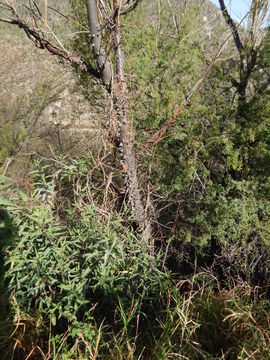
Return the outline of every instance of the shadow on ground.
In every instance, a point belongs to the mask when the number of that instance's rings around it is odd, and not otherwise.
[[[5,268],[4,264],[6,247],[11,243],[13,236],[13,227],[11,219],[6,210],[0,208],[0,349],[1,359],[10,359],[10,353],[9,349],[8,344],[9,335],[13,325],[12,318],[10,311],[9,301],[9,297],[7,289],[7,283],[5,280]]]

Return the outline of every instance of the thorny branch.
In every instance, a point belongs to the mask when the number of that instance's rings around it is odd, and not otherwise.
[[[102,78],[100,72],[94,68],[88,63],[83,59],[62,49],[54,45],[49,41],[39,34],[37,30],[36,30],[31,27],[18,16],[14,8],[10,5],[6,5],[6,9],[10,10],[14,15],[15,18],[0,18],[0,21],[13,25],[15,25],[24,30],[27,36],[34,44],[34,45],[40,49],[44,49],[48,50],[51,55],[55,55],[66,60],[72,64],[78,66],[80,69],[89,73],[96,78],[98,79]]]
[[[12,23],[15,23],[25,31],[28,36],[35,44],[38,48],[44,49],[46,48],[52,55],[56,55],[63,58],[67,60],[71,63],[77,65],[83,70],[89,73],[98,79],[100,79],[100,73],[84,60],[75,55],[69,53],[60,49],[52,44],[48,41],[41,37],[39,35],[37,32],[30,28],[24,23],[19,21],[16,21]]]

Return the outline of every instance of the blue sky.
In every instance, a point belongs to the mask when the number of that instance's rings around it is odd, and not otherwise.
[[[225,4],[226,4],[229,11],[234,19],[238,21],[242,19],[248,11],[251,0],[225,0]],[[217,0],[211,0],[213,3],[219,6],[219,1]]]

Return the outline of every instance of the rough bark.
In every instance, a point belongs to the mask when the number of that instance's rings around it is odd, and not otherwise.
[[[121,159],[123,179],[128,202],[132,213],[142,233],[142,243],[149,248],[149,241],[151,237],[151,225],[143,205],[143,202],[138,180],[136,163],[133,151],[132,126],[128,114],[128,103],[127,88],[124,70],[124,58],[121,45],[121,35],[120,22],[119,18],[123,10],[120,3],[116,0],[113,1],[113,15],[109,22],[114,24],[110,28],[113,46],[115,63],[115,76],[112,80],[112,74],[111,65],[102,46],[102,39],[101,32],[103,27],[99,22],[97,10],[97,0],[86,0],[89,27],[91,34],[91,38],[93,54],[98,68],[100,72],[102,81],[113,98],[114,108],[118,124],[118,143]],[[125,11],[135,8],[138,4],[139,0],[131,2],[128,1],[125,5]]]
[[[98,70],[100,72],[102,81],[105,86],[109,88],[111,84],[112,75],[111,70],[111,66],[110,62],[107,58],[106,52],[102,46],[102,38],[101,29],[99,23],[97,9],[97,5],[96,0],[87,0],[86,4],[87,8],[87,12],[89,28],[91,35],[91,41],[92,49],[96,64],[97,64]]]
[[[132,126],[128,114],[128,108],[127,87],[124,70],[124,60],[121,43],[121,33],[119,17],[119,9],[116,13],[114,26],[112,30],[112,37],[115,60],[115,71],[116,75],[113,84],[113,97],[117,116],[119,123],[119,128],[120,152],[122,160],[122,168],[126,190],[131,209],[142,232],[142,239],[145,244],[149,246],[149,242],[151,237],[151,224],[145,211],[138,181],[135,157],[133,151]],[[117,0],[113,0],[114,9],[118,9],[119,5]]]

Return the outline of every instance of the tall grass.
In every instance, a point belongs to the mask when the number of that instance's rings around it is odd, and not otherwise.
[[[70,322],[63,331],[60,325],[54,327],[42,317],[32,316],[18,312],[13,318],[13,324],[8,335],[5,327],[6,338],[1,337],[1,349],[6,359],[125,359],[243,359],[269,359],[270,332],[269,327],[270,318],[268,301],[258,299],[254,301],[255,291],[245,284],[226,290],[218,292],[213,289],[213,284],[207,282],[183,295],[175,283],[171,291],[175,294],[168,293],[163,306],[156,307],[154,311],[147,313],[132,303],[129,309],[124,309],[120,299],[113,310],[114,314],[114,320],[107,319],[105,314],[98,313],[104,317],[102,321],[91,325],[85,321],[79,324]]]

